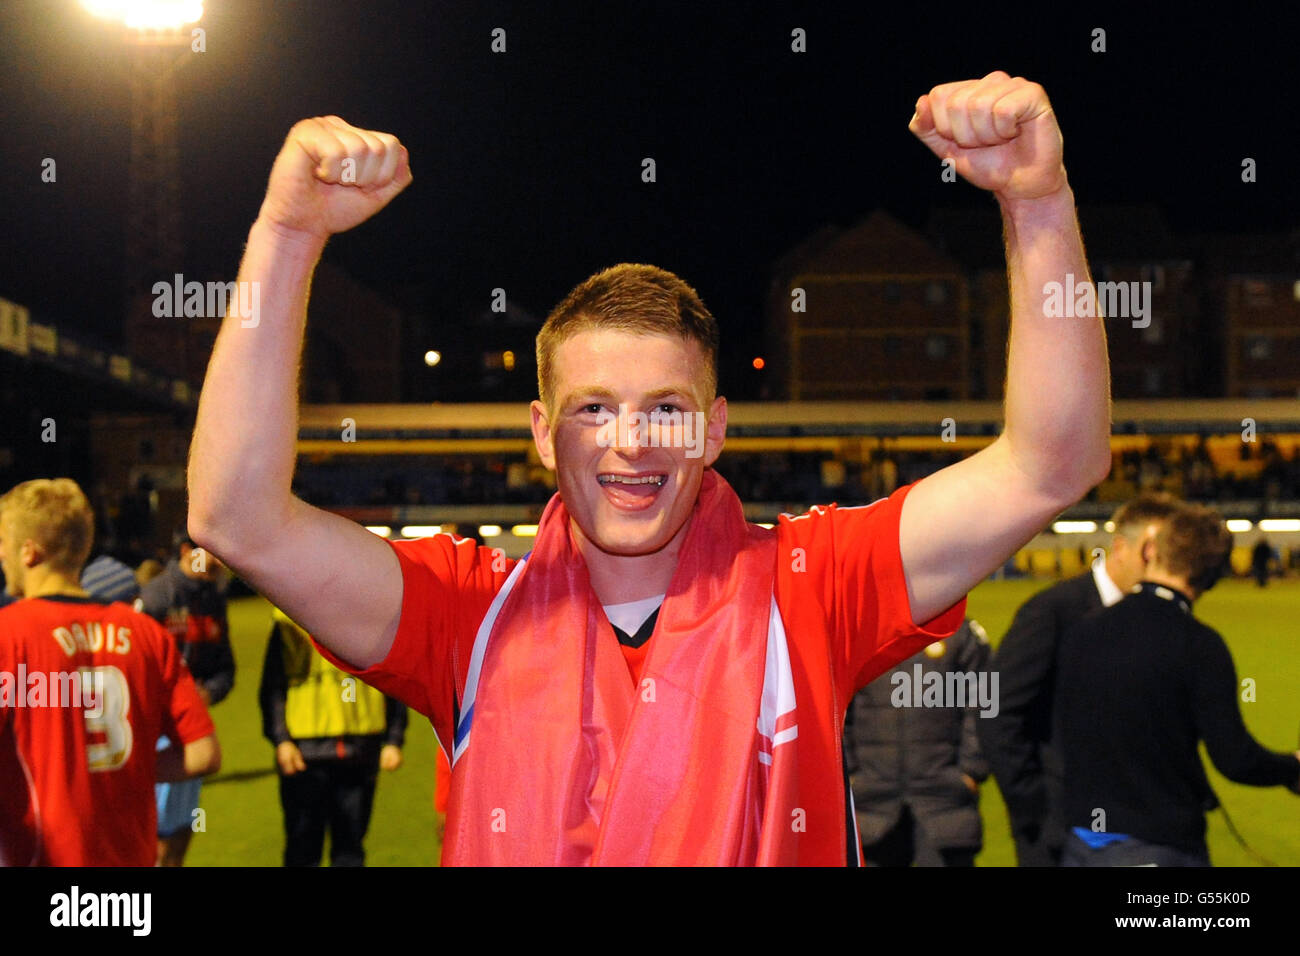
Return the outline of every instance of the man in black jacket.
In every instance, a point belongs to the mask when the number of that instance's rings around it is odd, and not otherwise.
[[[1113,536],[1109,554],[1094,562],[1091,570],[1039,592],[1019,609],[990,666],[1000,675],[1000,709],[996,718],[978,721],[981,744],[1006,803],[1019,866],[1058,866],[1065,837],[1060,808],[1061,776],[1059,755],[1052,734],[1052,693],[1059,640],[1068,628],[1087,615],[1119,602],[1126,592],[1141,580],[1157,530],[1178,504],[1167,494],[1149,493],[1138,496],[1118,509],[1112,518]]]
[[[1065,822],[1070,828],[1062,863],[1068,866],[1210,866],[1205,840],[1205,811],[1217,805],[1199,756],[1198,741],[1203,740],[1213,765],[1232,781],[1255,786],[1286,785],[1300,794],[1300,753],[1274,753],[1259,745],[1244,726],[1237,700],[1237,678],[1229,650],[1217,632],[1192,617],[1192,603],[1218,580],[1227,563],[1233,540],[1216,510],[1187,504],[1166,520],[1155,540],[1154,553],[1139,588],[1113,607],[1090,616],[1067,631],[1058,652],[1054,723],[1063,761]]]
[[[996,715],[997,689],[988,670],[989,646],[984,629],[969,618],[951,638],[929,645],[859,691],[848,709],[845,734],[845,753],[865,863],[880,866],[971,866],[982,845],[982,824],[978,808],[978,787],[989,774],[974,728],[981,718]]]

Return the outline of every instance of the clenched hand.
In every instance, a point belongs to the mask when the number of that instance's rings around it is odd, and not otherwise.
[[[299,121],[291,130],[274,164],[259,219],[277,227],[319,239],[350,229],[377,213],[413,180],[407,150],[394,135],[356,128],[335,115]]]
[[[1037,199],[1052,195],[1067,184],[1062,158],[1062,137],[1050,103],[1041,85],[997,71],[980,79],[941,84],[919,98],[908,128],[941,159],[951,159],[956,172],[973,184],[1008,200]]]

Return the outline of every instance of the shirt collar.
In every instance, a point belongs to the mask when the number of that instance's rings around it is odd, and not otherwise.
[[[1106,572],[1104,560],[1094,562],[1092,569],[1094,580],[1104,606],[1109,607],[1119,602],[1125,595],[1113,581]]]
[[[1134,587],[1134,593],[1148,593],[1174,603],[1186,613],[1191,614],[1191,601],[1186,595],[1172,588],[1149,581],[1144,581]]]

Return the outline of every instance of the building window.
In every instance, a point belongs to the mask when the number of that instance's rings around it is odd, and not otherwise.
[[[901,286],[895,282],[889,282],[884,285],[883,295],[886,302],[890,304],[897,304],[901,302],[902,296]]]
[[[1246,338],[1245,349],[1247,358],[1256,361],[1264,361],[1272,357],[1272,337],[1265,335],[1254,335]]]
[[[940,281],[932,281],[927,284],[925,294],[926,303],[931,306],[940,306],[947,302],[949,296],[948,291],[948,284]]]
[[[1160,293],[1164,291],[1165,283],[1165,270],[1163,266],[1153,264],[1143,266],[1141,272],[1141,280],[1144,282],[1150,282],[1153,293]]]
[[[1162,343],[1163,339],[1162,321],[1158,316],[1148,315],[1149,323],[1146,327],[1142,329],[1142,339],[1145,344],[1158,345]],[[1148,302],[1148,308],[1150,308],[1150,303]]]
[[[1247,307],[1256,309],[1267,308],[1271,303],[1271,292],[1268,282],[1260,280],[1248,280],[1243,281],[1243,290]]]
[[[951,350],[951,344],[948,336],[938,335],[931,335],[926,338],[925,349],[927,358],[936,361],[944,360],[949,357]]]

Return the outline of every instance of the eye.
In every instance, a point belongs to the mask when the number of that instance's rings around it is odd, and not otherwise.
[[[655,412],[662,414],[671,414],[680,410],[678,406],[672,403],[661,403],[655,407]]]
[[[603,407],[600,403],[591,403],[583,406],[581,409],[581,413],[592,414],[599,414]]]

